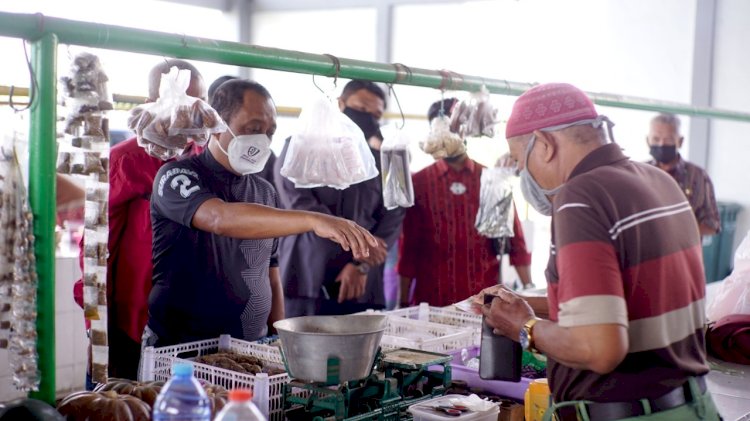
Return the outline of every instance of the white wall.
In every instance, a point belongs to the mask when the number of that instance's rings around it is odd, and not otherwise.
[[[750,42],[750,26],[747,21],[750,16],[750,2],[743,0],[718,0],[717,11],[712,101],[714,107],[750,112],[750,54],[748,54]],[[748,161],[750,157],[750,123],[733,122],[724,120],[714,120],[711,124],[711,137],[709,141],[708,171],[713,181],[718,200],[737,202],[745,208],[739,215],[735,241],[735,248],[750,228],[750,174],[748,170]]]

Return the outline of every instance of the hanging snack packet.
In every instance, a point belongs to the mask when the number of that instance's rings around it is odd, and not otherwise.
[[[408,148],[409,142],[402,131],[391,125],[381,128],[384,139],[381,149],[381,160],[384,206],[389,210],[399,207],[410,207],[414,205],[414,194],[411,174],[409,166],[410,160],[410,154]]]
[[[511,181],[513,174],[513,170],[508,168],[484,168],[481,175],[480,201],[475,224],[477,231],[483,236],[490,238],[506,238],[514,236],[513,222],[514,218]]]
[[[350,186],[376,177],[378,173],[374,157],[365,139],[361,129],[329,100],[322,96],[301,111],[296,132],[291,136],[283,165],[280,171],[281,175],[294,182],[296,188],[309,188],[326,186],[342,190]]]
[[[202,146],[206,144],[212,134],[225,132],[227,128],[225,123],[214,109],[203,100],[188,96],[186,92],[190,82],[190,72],[171,67],[170,73],[161,75],[160,96],[156,102],[145,104],[134,108],[128,121],[129,127],[136,132],[138,142],[149,154],[162,160],[166,160],[178,155],[184,150],[188,143],[189,139]]]
[[[463,138],[457,134],[451,131],[449,118],[445,115],[436,117],[432,122],[429,135],[426,140],[420,143],[420,147],[424,152],[433,156],[436,160],[451,157],[455,157],[464,154],[466,150],[465,144]]]
[[[497,109],[490,102],[490,94],[486,87],[483,85],[479,92],[472,93],[468,101],[463,101],[457,105],[452,114],[450,126],[452,131],[459,134],[463,137],[482,137],[480,136],[494,137],[495,133],[495,127],[497,120]]]

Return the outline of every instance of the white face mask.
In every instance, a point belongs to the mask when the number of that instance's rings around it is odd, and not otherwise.
[[[236,172],[243,175],[258,173],[263,170],[271,154],[270,146],[271,142],[270,138],[264,134],[234,136],[228,146],[228,151],[225,152],[217,138],[217,143],[221,151],[228,157],[231,168]]]
[[[524,168],[520,173],[520,185],[522,193],[527,202],[541,214],[550,217],[554,208],[548,196],[553,196],[557,194],[563,186],[563,184],[553,189],[546,190],[539,185],[528,170],[528,165],[529,157],[535,143],[536,137],[533,133],[525,152],[525,163]],[[612,132],[613,123],[605,116],[601,115],[594,119],[589,119],[567,124],[541,129],[542,131],[549,132],[560,130],[569,127],[579,125],[591,125],[597,128],[606,122],[609,138],[614,143]]]

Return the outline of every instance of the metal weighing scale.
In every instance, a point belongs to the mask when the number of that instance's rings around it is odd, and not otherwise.
[[[384,352],[379,351],[369,375],[365,378],[334,385],[317,382],[307,382],[294,379],[284,385],[284,409],[288,421],[392,421],[412,419],[407,410],[410,405],[439,396],[444,395],[451,382],[451,356],[419,350],[401,348]],[[338,366],[338,358],[329,358],[328,369],[335,372]],[[334,372],[332,378],[337,378]]]

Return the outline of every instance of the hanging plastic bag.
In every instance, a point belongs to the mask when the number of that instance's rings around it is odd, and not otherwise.
[[[389,210],[399,207],[410,207],[414,205],[414,194],[411,174],[409,166],[410,160],[410,154],[408,149],[409,143],[403,132],[394,126],[391,125],[380,128],[384,138],[381,148],[381,162],[384,206]]]
[[[309,188],[326,186],[338,189],[344,189],[350,186],[376,177],[378,173],[374,157],[364,137],[362,130],[350,119],[345,115],[327,98],[320,96],[309,106],[303,109],[298,120],[297,130],[291,137],[283,165],[280,171],[281,175],[294,182],[296,188]]]
[[[711,321],[717,321],[727,316],[734,315],[750,315],[750,230],[735,252],[734,263],[734,268],[732,272],[721,284],[720,290],[714,299],[708,303],[706,311],[707,318]]]
[[[204,101],[200,99],[188,96],[186,92],[190,82],[190,72],[171,67],[170,73],[161,75],[160,96],[156,102],[145,104],[134,108],[128,121],[130,129],[136,132],[138,144],[142,147],[152,156],[165,160],[180,154],[186,147],[189,139],[202,146],[206,144],[212,134],[221,133],[227,130],[227,126],[215,110]]]
[[[435,160],[440,159],[459,156],[466,152],[466,147],[463,138],[457,134],[451,131],[449,117],[443,115],[437,117],[432,121],[429,136],[422,142],[420,142],[420,147],[425,153],[430,154]]]
[[[482,235],[489,238],[506,238],[514,236],[514,219],[511,178],[513,174],[513,170],[506,168],[484,168],[481,175],[480,202],[475,224],[477,231]]]
[[[482,137],[480,136],[494,137],[495,133],[495,127],[497,120],[497,109],[490,102],[490,94],[486,87],[483,85],[479,92],[472,93],[468,101],[463,101],[456,106],[451,116],[451,130],[459,134],[464,137]]]

